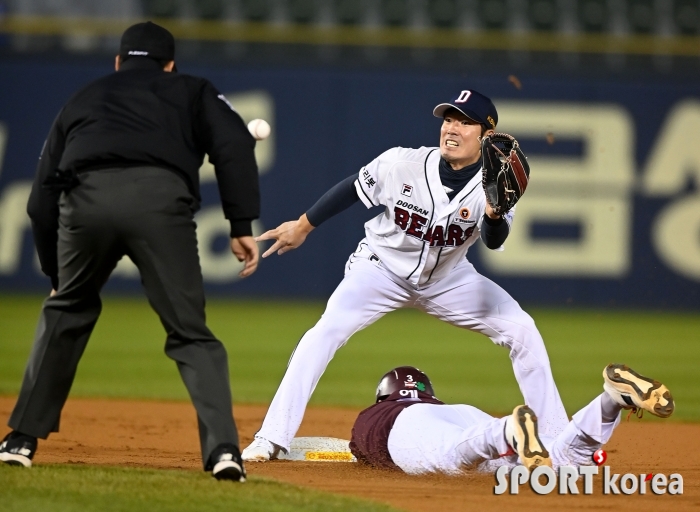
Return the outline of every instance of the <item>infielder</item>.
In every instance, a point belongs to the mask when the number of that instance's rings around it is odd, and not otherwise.
[[[539,416],[541,431],[554,438],[569,422],[553,379],[545,346],[533,320],[503,288],[476,272],[466,257],[468,248],[480,238],[491,249],[499,249],[507,237],[513,220],[512,206],[528,184],[527,162],[515,143],[501,151],[493,149],[493,141],[502,135],[493,133],[499,118],[492,100],[474,90],[462,90],[448,103],[437,104],[432,114],[443,119],[439,147],[392,148],[331,189],[298,220],[285,223],[255,239],[277,241],[262,255],[281,254],[300,246],[313,228],[360,200],[367,208],[382,205],[385,211],[365,224],[366,235],[346,264],[344,279],[333,293],[320,320],[298,342],[283,379],[254,442],[242,454],[244,460],[261,461],[275,458],[280,449],[288,450],[302,420],[305,408],[320,378],[335,352],[356,332],[368,326],[390,311],[405,307],[414,307],[453,325],[485,334],[495,343],[508,349],[516,378],[525,400]],[[499,172],[504,167],[511,171],[510,182]]]
[[[360,413],[353,427],[350,448],[357,460],[377,467],[400,469],[411,474],[438,472],[452,474],[477,466],[480,470],[491,471],[497,465],[521,464],[530,469],[543,465],[558,467],[593,465],[592,455],[608,441],[619,422],[621,409],[642,410],[663,418],[669,417],[674,409],[674,401],[668,389],[659,382],[640,375],[624,365],[612,364],[603,369],[604,391],[575,415],[562,432],[554,438],[539,434],[537,415],[526,405],[517,406],[511,415],[503,418],[495,418],[470,405],[447,405],[436,399],[430,379],[417,368],[407,366],[395,368],[384,375],[378,384],[375,404]]]

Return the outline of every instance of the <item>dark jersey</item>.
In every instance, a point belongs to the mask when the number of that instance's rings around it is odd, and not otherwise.
[[[255,142],[242,119],[207,79],[163,71],[157,62],[147,58],[132,58],[122,64],[120,71],[94,81],[73,96],[65,105],[55,120],[42,151],[28,205],[28,212],[32,222],[35,240],[43,272],[53,278],[57,273],[57,256],[56,252],[60,189],[45,186],[60,172],[65,176],[111,168],[154,166],[172,171],[185,181],[194,198],[199,202],[199,169],[206,153],[215,168],[224,214],[231,224],[231,237],[251,235],[251,221],[259,217],[260,202],[257,169],[254,153]]]
[[[375,404],[360,413],[353,426],[350,444],[350,450],[358,461],[381,468],[389,468],[398,469],[390,456],[387,444],[390,432],[399,414],[406,408],[420,403],[437,404],[445,404],[429,394],[414,390],[401,390],[393,393],[385,400]]]

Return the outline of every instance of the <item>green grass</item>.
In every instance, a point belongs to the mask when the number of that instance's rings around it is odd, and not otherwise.
[[[417,365],[431,376],[438,396],[448,402],[469,403],[491,412],[506,412],[522,401],[506,349],[494,346],[487,338],[445,324],[414,310],[402,310],[390,314],[357,335],[337,353],[317,389],[311,403],[359,406],[371,404],[377,379],[391,367],[406,364]],[[602,367],[611,362],[623,362],[668,384],[678,404],[675,419],[700,421],[700,389],[697,368],[700,357],[700,314],[693,313],[556,310],[530,309],[546,341],[556,379],[568,412],[572,414],[602,390]],[[188,399],[173,362],[163,355],[165,335],[157,317],[142,298],[106,298],[103,312],[80,365],[72,395],[166,399]],[[248,302],[210,299],[207,310],[209,325],[227,346],[235,402],[269,403],[283,374],[290,354],[301,335],[317,321],[325,304],[316,302]],[[18,391],[42,300],[36,297],[0,296],[0,394],[13,394]]]
[[[379,505],[316,492],[253,477],[245,486],[216,481],[205,473],[189,471],[159,471],[87,466],[38,466],[28,472],[0,465],[3,510],[102,511],[164,510],[191,511],[223,510],[268,511],[305,510],[390,510]],[[507,350],[494,346],[487,338],[446,325],[418,311],[404,310],[392,313],[353,337],[337,354],[316,390],[312,404],[363,406],[371,404],[377,379],[391,367],[406,364],[419,366],[431,376],[438,396],[448,402],[470,403],[490,412],[505,413],[522,400],[513,376]],[[700,421],[700,390],[697,367],[700,356],[700,314],[535,309],[530,311],[545,338],[557,382],[569,414],[577,410],[602,390],[601,369],[610,362],[623,362],[668,384],[676,399],[677,409],[674,419]],[[71,396],[90,396],[187,400],[186,392],[173,363],[162,353],[165,335],[157,317],[142,298],[106,298],[103,312],[79,368]],[[283,374],[290,354],[301,335],[316,322],[323,310],[323,303],[257,302],[210,300],[207,309],[210,328],[227,344],[235,402],[269,403]],[[0,296],[0,394],[16,394],[19,389],[42,300],[32,296]]]
[[[35,467],[30,470],[0,464],[0,483],[2,487],[2,511],[17,512],[49,510],[53,512],[127,512],[142,511],[155,512],[176,510],[180,512],[239,511],[255,512],[330,511],[392,511],[390,507],[361,500],[314,491],[255,477],[250,478],[246,484],[219,482],[202,472],[113,468],[108,467],[56,465]]]

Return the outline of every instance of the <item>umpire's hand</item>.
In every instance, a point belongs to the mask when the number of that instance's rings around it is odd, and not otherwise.
[[[244,278],[255,272],[257,268],[259,259],[259,253],[257,245],[253,237],[251,236],[241,236],[243,237],[231,238],[231,251],[240,262],[245,262],[245,265],[243,269],[239,274],[240,277]]]
[[[255,238],[256,242],[275,239],[276,241],[262,256],[264,259],[275,252],[281,255],[290,250],[295,249],[301,245],[305,240],[307,236],[314,228],[307,218],[305,213],[298,220],[286,222],[274,229],[266,232]]]

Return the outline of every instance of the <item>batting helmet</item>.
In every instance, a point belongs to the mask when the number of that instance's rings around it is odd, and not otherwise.
[[[384,400],[393,393],[400,390],[417,390],[434,396],[434,391],[429,377],[423,371],[411,366],[401,366],[393,369],[386,373],[379,381],[376,392],[376,403]]]

